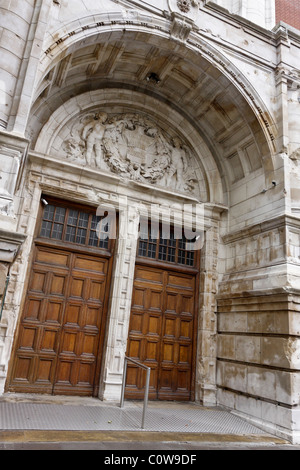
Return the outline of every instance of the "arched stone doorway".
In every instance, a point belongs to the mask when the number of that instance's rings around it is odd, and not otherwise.
[[[193,351],[194,372],[193,377],[194,397],[206,403],[216,403],[216,296],[219,280],[225,270],[221,262],[219,238],[223,227],[230,223],[232,229],[247,225],[249,215],[241,188],[245,184],[251,185],[254,180],[267,187],[273,178],[274,128],[260,101],[244,78],[227,58],[207,44],[191,40],[186,43],[171,39],[158,29],[153,32],[122,28],[110,23],[110,35],[97,24],[97,34],[84,35],[68,34],[65,39],[49,45],[40,68],[40,79],[27,131],[32,140],[27,169],[28,184],[24,190],[27,201],[32,200],[32,210],[36,219],[40,193],[95,207],[102,203],[108,204],[119,213],[121,231],[125,236],[118,240],[110,290],[110,299],[100,381],[100,396],[106,399],[119,398],[124,354],[127,347],[139,221],[142,211],[132,211],[137,201],[145,205],[148,211],[153,205],[177,208],[183,214],[185,204],[203,206],[203,228],[206,235],[201,257],[195,316],[197,327]],[[162,167],[164,150],[152,150],[160,145],[167,148],[165,155],[171,155],[177,137],[184,156],[186,171],[177,181],[179,168],[174,172],[168,186],[166,175],[168,166]],[[95,124],[101,145],[91,138]],[[228,219],[220,217],[231,206]],[[66,28],[71,34],[75,24],[69,24]],[[127,149],[138,150],[137,155]]]

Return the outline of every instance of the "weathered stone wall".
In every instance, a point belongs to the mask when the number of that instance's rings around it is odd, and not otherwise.
[[[275,0],[267,0],[261,1],[257,4],[250,0],[216,0],[213,2],[206,2],[209,3],[215,3],[227,9],[234,14],[239,15],[260,26],[271,29],[275,24]]]
[[[299,222],[297,218],[280,217],[270,222],[254,226],[237,234],[225,237],[224,241],[228,251],[226,275],[222,279],[218,296],[218,374],[219,400],[226,405],[254,416],[260,424],[264,421],[267,412],[270,429],[276,429],[280,434],[285,426],[287,408],[291,412],[299,407],[300,354],[299,343],[300,321],[299,313],[300,303]]]

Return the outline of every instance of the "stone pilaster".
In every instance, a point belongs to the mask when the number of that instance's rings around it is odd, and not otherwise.
[[[123,373],[124,359],[126,353],[129,323],[130,319],[131,303],[134,276],[139,220],[139,215],[134,206],[130,208],[130,202],[127,206],[125,197],[125,206],[120,210],[119,227],[119,231],[120,235],[115,254],[114,267],[111,284],[112,288],[109,310],[110,317],[109,318],[104,361],[103,360],[102,377],[100,383],[100,398],[107,400],[116,401],[120,400]]]

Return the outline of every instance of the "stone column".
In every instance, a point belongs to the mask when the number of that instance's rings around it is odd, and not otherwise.
[[[17,82],[24,53],[27,39],[32,17],[35,1],[33,0],[25,0],[21,2],[4,0],[0,4],[0,29],[1,33],[0,50],[0,68],[1,72],[0,83],[0,128],[6,129],[8,122],[14,97]]]
[[[9,321],[5,314],[7,297],[5,296],[8,286],[10,268],[15,259],[22,244],[26,240],[26,235],[17,233],[17,225],[18,223],[15,210],[16,194],[22,174],[26,156],[28,141],[22,138],[14,136],[4,131],[0,131],[0,310],[1,314],[0,325],[0,393],[3,392],[7,365],[6,351],[7,337],[9,326]]]
[[[0,394],[3,394],[7,369],[6,346],[7,332],[9,328],[9,322],[7,318],[4,314],[6,295],[10,278],[10,266],[14,261],[22,244],[26,240],[26,235],[11,232],[0,229]]]
[[[200,271],[198,329],[197,338],[196,381],[195,400],[200,402],[204,405],[211,406],[216,404],[216,369],[217,347],[217,314],[216,296],[218,287],[219,273],[219,220],[220,214],[206,208],[206,218],[209,222],[209,226],[205,232],[205,240],[204,245],[201,251]]]
[[[107,335],[104,347],[104,357],[99,397],[104,400],[116,401],[120,401],[124,361],[124,358],[126,353],[132,294],[134,275],[137,243],[139,222],[139,215],[134,206],[124,198],[123,205],[120,209],[119,218],[119,232],[120,236],[116,248],[111,286],[111,297],[109,309],[109,317],[107,323]]]

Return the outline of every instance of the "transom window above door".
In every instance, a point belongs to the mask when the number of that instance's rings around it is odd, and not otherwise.
[[[87,212],[79,207],[69,207],[57,205],[51,202],[47,205],[44,208],[39,236],[42,238],[46,238],[58,241],[92,247],[96,248],[109,249],[109,240],[110,226],[107,218],[98,216],[93,212]]]
[[[171,226],[166,226],[161,223],[152,225],[145,223],[140,223],[140,235],[138,243],[138,256],[141,257],[159,261],[165,261],[170,263],[192,267],[196,266],[197,253],[194,248],[196,239],[195,233],[186,231],[182,228]]]

